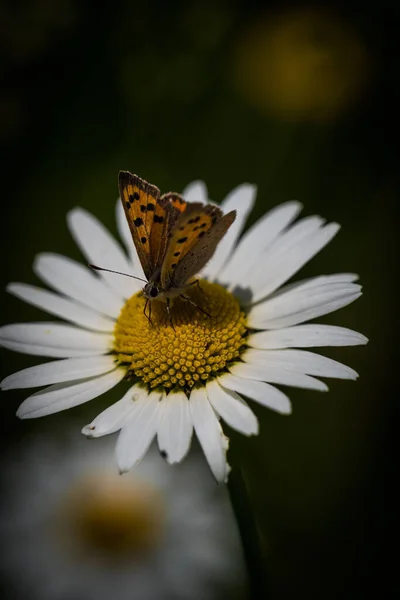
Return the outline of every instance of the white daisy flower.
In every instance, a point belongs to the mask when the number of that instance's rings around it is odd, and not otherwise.
[[[17,413],[20,418],[39,417],[67,409],[98,397],[125,379],[132,380],[132,386],[126,394],[82,430],[87,436],[97,437],[121,430],[116,447],[117,462],[121,472],[129,471],[140,461],[155,436],[162,452],[171,464],[180,462],[188,451],[194,429],[217,482],[225,481],[229,470],[226,459],[227,441],[220,424],[220,418],[234,429],[248,436],[258,434],[258,421],[243,396],[283,414],[292,412],[289,397],[274,385],[292,386],[321,391],[329,389],[319,377],[357,379],[357,372],[341,363],[301,348],[360,345],[368,341],[363,335],[342,327],[304,323],[348,305],[361,295],[361,286],[356,283],[357,275],[346,273],[326,275],[284,285],[295,274],[337,234],[340,225],[328,223],[318,216],[306,217],[292,224],[302,207],[295,201],[275,207],[240,236],[257,194],[254,185],[243,184],[233,190],[221,205],[224,212],[237,209],[237,218],[218,246],[214,255],[201,274],[200,287],[194,286],[192,297],[199,306],[205,306],[209,315],[178,299],[172,308],[174,327],[168,322],[164,303],[153,301],[152,325],[144,314],[144,300],[137,280],[106,272],[93,273],[88,267],[60,255],[49,253],[37,255],[33,271],[56,292],[21,283],[9,283],[7,291],[73,324],[50,322],[6,325],[0,328],[0,345],[16,351],[60,359],[23,370],[3,379],[2,389],[49,386],[30,396],[22,404]],[[68,213],[68,225],[87,262],[143,278],[142,271],[122,208],[117,202],[117,224],[126,252],[96,218],[80,207]],[[187,201],[208,201],[205,184],[195,181],[182,192]]]
[[[4,550],[0,568],[6,585],[13,590],[13,597],[40,600],[160,600],[210,600],[230,596],[245,587],[245,572],[239,538],[226,487],[217,487],[205,463],[192,453],[185,462],[174,469],[169,468],[153,446],[135,471],[122,478],[117,474],[112,453],[113,442],[109,437],[91,444],[78,433],[51,431],[39,433],[11,452],[1,470],[1,479],[5,492],[0,513],[0,539]]]

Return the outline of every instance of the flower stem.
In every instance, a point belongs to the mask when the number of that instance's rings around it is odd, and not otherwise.
[[[266,559],[261,536],[255,517],[244,476],[238,464],[235,465],[229,475],[228,484],[228,488],[233,509],[239,529],[248,574],[249,586],[249,597],[251,600],[256,599],[266,599],[270,594],[267,588],[266,563]]]

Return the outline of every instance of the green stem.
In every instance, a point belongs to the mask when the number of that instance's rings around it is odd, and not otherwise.
[[[236,463],[229,476],[228,483],[228,488],[241,539],[249,580],[249,591],[251,600],[256,599],[258,600],[266,598],[270,595],[267,588],[266,563],[266,559],[261,537],[250,500],[246,482],[240,468]]]

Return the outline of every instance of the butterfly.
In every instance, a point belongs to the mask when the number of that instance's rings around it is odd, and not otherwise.
[[[126,171],[120,171],[118,180],[121,199],[136,250],[148,283],[142,289],[146,301],[145,312],[148,303],[157,300],[165,301],[171,324],[170,305],[173,298],[180,297],[198,307],[185,292],[194,283],[193,278],[213,256],[218,244],[236,218],[236,211],[232,211],[224,215],[219,207],[198,202],[188,202],[179,194],[170,192],[162,195],[157,187]]]

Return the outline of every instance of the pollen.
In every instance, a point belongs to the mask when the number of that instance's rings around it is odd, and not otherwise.
[[[161,300],[148,301],[145,312],[146,300],[141,292],[134,295],[126,302],[116,323],[114,347],[119,363],[127,367],[127,378],[143,382],[150,388],[163,387],[167,390],[180,389],[188,391],[196,384],[200,385],[224,371],[230,363],[236,360],[246,345],[247,332],[246,323],[246,316],[235,297],[220,285],[202,280],[192,286],[185,293],[190,300],[186,300],[180,297],[172,299],[169,317],[166,303]]]

